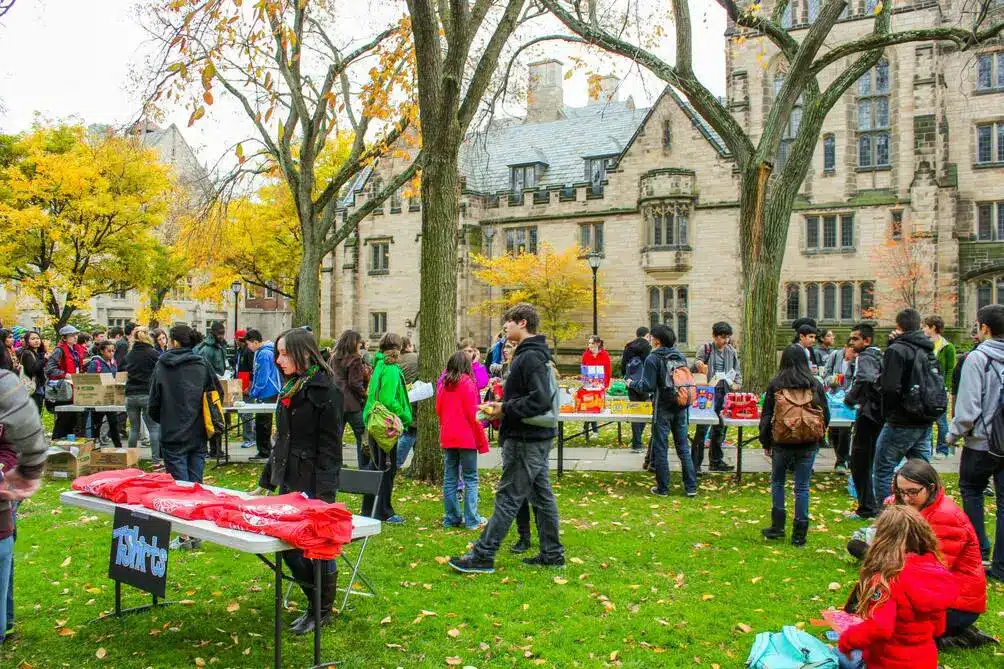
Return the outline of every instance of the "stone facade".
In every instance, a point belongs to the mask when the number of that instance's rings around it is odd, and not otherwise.
[[[548,90],[531,98],[526,122],[488,131],[487,151],[467,147],[460,166],[465,177],[458,284],[458,339],[469,335],[487,343],[498,319],[469,314],[470,306],[488,296],[486,288],[470,277],[469,251],[504,254],[513,244],[547,241],[560,250],[576,242],[594,242],[597,228],[602,227],[600,283],[609,303],[600,313],[601,333],[613,349],[632,338],[636,326],[666,321],[680,332],[682,349],[691,350],[709,338],[712,323],[727,319],[739,331],[743,295],[738,243],[738,183],[727,148],[676,92],[668,88],[649,110],[634,110],[633,103],[616,101],[616,83],[604,80],[601,98],[582,110],[562,107],[560,93]],[[940,44],[918,43],[887,48],[882,65],[848,90],[826,119],[810,170],[792,214],[780,288],[778,324],[782,328],[796,315],[813,315],[823,324],[842,328],[864,318],[887,326],[904,303],[896,284],[905,269],[880,259],[910,243],[930,282],[925,311],[938,311],[951,326],[971,323],[979,301],[1004,301],[1004,56],[1001,44],[965,54]],[[386,330],[417,336],[421,212],[414,203],[396,201],[364,220],[355,236],[326,265],[324,324],[333,333],[352,326],[374,339]],[[756,142],[786,64],[767,44],[728,32],[726,85],[728,106]],[[958,9],[931,1],[894,9],[894,30],[956,22]],[[872,31],[872,8],[861,5],[834,27],[832,45]],[[591,114],[614,138],[599,148],[588,124],[571,150],[561,134],[566,125]],[[803,37],[817,0],[794,0],[793,36]],[[555,78],[555,60],[531,65],[531,88]],[[583,176],[569,178],[569,150],[583,163]],[[491,132],[505,133],[508,148],[491,153]],[[605,167],[598,181],[586,161],[604,155]],[[372,186],[362,184],[349,206],[361,204]],[[820,88],[827,86],[838,70],[834,66],[820,75]],[[398,167],[393,161],[374,170],[384,179]],[[978,153],[991,125],[991,156]],[[529,165],[534,169],[508,179],[500,176]],[[636,123],[630,134],[618,135],[624,122]],[[991,63],[991,86],[986,80],[987,55]]]

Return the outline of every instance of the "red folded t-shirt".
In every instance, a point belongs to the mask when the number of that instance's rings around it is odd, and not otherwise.
[[[164,473],[147,473],[137,469],[131,468],[97,473],[75,479],[72,485],[73,489],[106,499],[116,503],[139,504],[143,496],[154,490],[173,484],[174,480],[170,474]]]
[[[205,489],[199,483],[187,484],[176,483],[164,488],[149,492],[142,498],[141,504],[148,508],[177,517],[192,520],[211,519],[212,510],[217,507],[221,507],[229,501],[240,498],[233,495],[218,493]]]

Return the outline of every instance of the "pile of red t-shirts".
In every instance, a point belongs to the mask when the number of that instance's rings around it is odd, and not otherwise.
[[[273,497],[245,497],[208,490],[196,483],[176,483],[169,474],[154,474],[135,469],[126,469],[98,473],[77,478],[72,485],[73,489],[118,503],[136,504],[187,520],[209,520],[221,527],[242,530],[278,538],[303,551],[307,559],[337,559],[343,545],[352,541],[352,515],[343,504],[330,504],[320,500],[307,498],[303,493],[295,492]]]

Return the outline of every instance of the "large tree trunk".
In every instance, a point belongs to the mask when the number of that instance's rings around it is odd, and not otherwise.
[[[456,346],[457,239],[459,219],[459,184],[457,162],[459,146],[449,140],[444,146],[426,147],[430,152],[423,168],[422,183],[423,216],[421,245],[420,332],[420,378],[431,381],[437,378]],[[439,427],[434,401],[419,402],[418,439],[410,472],[413,477],[433,483],[442,482],[443,460],[439,440]]]
[[[320,268],[322,260],[319,247],[305,239],[302,245],[302,257],[297,279],[292,324],[293,328],[308,325],[315,331],[315,338],[320,336]]]

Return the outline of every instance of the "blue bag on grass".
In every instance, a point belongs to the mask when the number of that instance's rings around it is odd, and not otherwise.
[[[838,669],[839,657],[836,651],[815,637],[792,626],[785,626],[780,633],[765,632],[757,634],[753,646],[745,665],[751,669]]]

